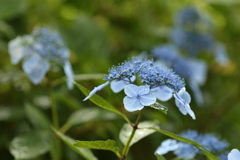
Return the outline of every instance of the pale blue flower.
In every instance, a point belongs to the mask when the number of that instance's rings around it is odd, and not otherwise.
[[[178,149],[179,147],[179,143],[178,145],[177,140],[173,139],[167,139],[166,141],[165,139],[157,149],[155,152],[155,154],[163,155],[169,152],[170,151],[174,151]]]
[[[191,98],[188,92],[185,91],[185,88],[181,89],[178,93],[174,93],[175,101],[175,103],[183,115],[189,114],[192,118],[192,119],[196,119],[194,112],[192,111],[189,104],[191,100]]]
[[[144,106],[150,106],[150,105],[155,103],[156,102],[156,98],[147,85],[143,86],[138,86],[131,84],[127,85],[126,85],[124,90],[126,95],[127,95],[124,99],[123,101],[125,109],[128,111],[132,112],[133,111],[140,110],[144,108]]]
[[[8,46],[9,50],[9,53],[11,57],[11,63],[16,64],[23,59],[23,64],[22,64],[24,72],[26,72],[30,80],[35,84],[39,84],[44,77],[47,72],[50,68],[50,64],[53,62],[62,65],[68,80],[67,83],[68,88],[71,89],[73,88],[73,81],[74,77],[71,65],[69,62],[69,51],[58,34],[58,33],[50,30],[50,29],[46,27],[44,28],[38,28],[33,31],[30,35],[26,35],[21,37],[17,37],[17,38],[9,42]]]
[[[63,68],[64,68],[64,71],[67,78],[67,85],[69,89],[73,89],[74,86],[72,81],[74,80],[74,74],[72,70],[72,67],[69,61],[66,61]]]
[[[25,73],[27,73],[27,74],[31,81],[35,84],[39,84],[44,77],[47,71],[49,70],[50,66],[49,62],[46,60],[42,58],[37,54],[34,54],[29,57],[29,58],[25,60],[22,66]]]
[[[166,101],[172,98],[173,92],[173,90],[165,85],[161,85],[163,86],[154,87],[156,88],[151,89],[154,94],[156,97],[158,99],[162,101]]]
[[[231,151],[228,155],[228,160],[239,160],[240,158],[240,154],[239,150],[235,149],[231,150]]]
[[[125,78],[125,79],[119,81],[115,80],[111,81],[110,86],[113,92],[116,93],[117,93],[124,89],[125,86],[131,82],[132,82],[137,78],[134,76],[130,78],[130,82],[129,80]]]
[[[89,94],[83,101],[86,101],[88,99],[98,91],[102,90],[103,88],[107,86],[110,82],[108,81],[106,82],[105,83],[100,85],[96,87],[94,87],[94,88]]]
[[[215,60],[221,65],[225,65],[229,63],[229,57],[227,55],[226,49],[224,45],[220,43],[216,43],[214,49]]]

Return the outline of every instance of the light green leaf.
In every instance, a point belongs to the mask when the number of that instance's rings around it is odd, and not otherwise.
[[[72,127],[72,126],[81,124],[86,122],[100,120],[107,120],[114,119],[116,118],[116,114],[113,113],[108,111],[97,108],[85,108],[87,109],[82,109],[75,112],[71,115],[67,121],[60,130],[61,130],[62,133],[66,132],[66,131]]]
[[[25,106],[25,111],[27,116],[29,120],[33,125],[36,129],[38,129],[49,130],[51,125],[51,124],[45,115],[37,108],[28,103],[26,103]]]
[[[18,136],[13,139],[10,144],[10,146],[9,148],[11,153],[14,157],[16,159],[32,159],[46,153],[47,152],[51,149],[53,143],[52,139],[53,139],[52,135],[48,132],[42,131],[33,131],[22,135]]]
[[[101,97],[95,94],[93,96],[89,98],[92,102],[100,107],[111,111],[116,113],[121,116],[122,116],[130,125],[131,123],[127,117],[125,116],[127,115],[125,115],[119,111],[105,100]],[[74,82],[77,86],[86,96],[89,95],[90,91],[81,85],[75,82]]]
[[[115,141],[113,140],[109,140],[105,141],[76,141],[78,142],[74,144],[74,146],[82,148],[100,149],[101,150],[109,150],[113,152],[119,157],[120,157],[120,155],[119,150]]]
[[[72,125],[76,125],[90,121],[102,119],[104,119],[108,120],[116,118],[116,115],[111,112],[103,110],[101,110],[98,108],[85,108],[87,109],[82,109],[78,111],[73,113],[69,118],[67,122],[68,123],[70,123]]]
[[[167,114],[168,108],[157,102],[153,103],[155,104],[150,105],[150,107],[161,111],[166,114]]]
[[[157,160],[166,160],[162,155],[156,154]]]
[[[141,129],[144,128],[150,127],[159,128],[159,124],[155,121],[146,121],[144,122],[140,122],[138,126],[139,129],[137,129],[130,143],[130,146],[147,136],[155,132],[154,130],[146,129]],[[128,124],[124,124],[120,132],[119,137],[121,141],[125,146],[132,132],[133,128]]]
[[[72,149],[78,153],[80,155],[87,160],[97,160],[97,159],[89,149],[85,148],[78,148],[73,145],[75,142],[76,144],[76,140],[73,139],[65,135],[60,132],[55,130],[56,129],[53,129],[55,133],[59,136],[62,141]]]
[[[219,160],[219,159],[210,153],[208,148],[205,147],[193,141],[188,139],[175,134],[170,132],[159,129],[153,128],[152,129],[151,127],[147,129],[151,129],[161,133],[170,137],[178,140],[183,142],[191,144],[195,146],[200,150],[211,160]]]

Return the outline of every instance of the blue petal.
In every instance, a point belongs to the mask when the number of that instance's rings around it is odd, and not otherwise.
[[[110,86],[113,92],[116,93],[117,93],[124,89],[124,88],[128,83],[127,82],[122,80],[120,81],[113,80],[115,81],[111,81]]]
[[[138,95],[144,95],[149,93],[150,91],[150,90],[149,86],[145,85],[146,86],[139,86],[137,90]]]
[[[44,77],[47,71],[49,70],[50,66],[49,62],[43,59],[38,55],[36,54],[32,54],[28,59],[24,61],[23,65],[23,69],[28,75],[28,76],[33,83],[35,84],[39,84]]]
[[[173,151],[178,149],[179,146],[176,140],[174,139],[166,139],[168,140],[164,140],[161,144],[161,146],[159,146],[155,152],[155,154],[158,153],[156,154],[162,155],[168,153],[169,151]]]
[[[235,149],[231,150],[231,151],[228,155],[228,160],[239,160],[240,158],[240,154],[239,150]]]
[[[189,104],[187,103],[190,103],[191,99],[190,95],[188,94],[189,93],[184,90],[186,89],[181,89],[178,93],[174,93],[175,101],[175,102],[177,106],[181,112],[182,114],[186,115],[187,113],[194,119],[196,119],[195,116],[194,112],[191,109]]]
[[[11,59],[12,64],[17,64],[24,56],[24,48],[21,44],[22,39],[20,38],[22,37],[18,37],[14,39],[9,42],[8,47],[9,52]]]
[[[144,107],[139,101],[138,99],[134,97],[130,97],[126,96],[123,100],[124,106],[127,111],[131,112],[143,109]]]
[[[203,105],[204,101],[202,93],[197,83],[195,82],[197,81],[189,81],[189,85],[192,90],[196,101],[198,105]]]
[[[155,103],[156,101],[156,96],[151,92],[148,93],[148,94],[140,96],[139,100],[142,105],[145,106],[149,106]]]
[[[138,86],[131,84],[129,84],[125,86],[124,90],[125,94],[129,97],[136,97],[138,94]]]
[[[224,45],[221,44],[221,43],[217,43],[219,44],[216,44],[215,51],[215,58],[217,62],[221,65],[227,65],[225,64],[229,63],[229,59],[227,55],[226,50],[224,46]]]
[[[173,91],[173,90],[168,87],[164,85],[157,87],[152,89],[153,92],[158,99],[162,101],[166,101],[170,99],[172,97]]]
[[[97,87],[95,87],[83,101],[86,101],[88,99],[98,91],[100,91],[102,89],[110,83],[108,80],[106,83],[102,84]]]
[[[74,74],[72,70],[72,67],[69,61],[66,61],[64,65],[64,71],[67,78],[67,85],[69,89],[73,89],[73,85],[74,87],[73,82],[74,78]]]
[[[205,83],[207,77],[206,73],[207,75],[207,69],[208,69],[207,65],[204,61],[198,60],[193,60],[189,61],[189,67],[195,72],[192,72],[192,74],[190,78],[191,79],[193,80],[191,81],[196,81],[197,84],[202,85]]]

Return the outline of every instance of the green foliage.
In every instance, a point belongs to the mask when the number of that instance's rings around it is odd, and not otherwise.
[[[87,160],[97,160],[97,159],[89,149],[85,148],[82,148],[76,147],[72,144],[76,143],[76,140],[73,139],[69,137],[54,129],[53,129],[56,134],[60,137],[63,142],[76,152]]]
[[[96,95],[94,95],[91,97],[90,98],[91,101],[95,104],[102,108],[109,110],[116,113],[122,117],[130,124],[131,124],[131,123],[126,116],[115,108],[105,100],[99,96],[95,94]],[[90,92],[90,91],[81,85],[75,82],[75,84],[84,94],[86,97]]]
[[[166,160],[162,155],[156,154],[157,160]]]
[[[45,153],[49,151],[51,148],[53,142],[53,138],[51,134],[48,133],[50,132],[40,131],[31,131],[31,132],[15,137],[11,142],[9,148],[11,153],[14,157],[16,159],[32,159]]]
[[[130,143],[130,147],[131,146],[140,140],[155,132],[154,130],[146,129],[143,128],[150,127],[159,128],[159,123],[158,123],[155,121],[143,121],[145,122],[140,122],[138,126],[139,129],[137,129]],[[133,127],[128,124],[124,124],[119,134],[119,137],[121,141],[125,146],[127,142],[130,135],[131,135],[133,128]]]
[[[35,128],[35,129],[42,130],[49,130],[51,124],[47,118],[40,110],[28,103],[25,104],[25,109],[26,115],[29,120]]]
[[[76,143],[74,143],[74,146],[82,148],[100,149],[101,150],[109,150],[113,152],[119,157],[120,157],[119,148],[118,149],[116,142],[114,140],[110,140],[110,139],[106,141],[79,141]]]

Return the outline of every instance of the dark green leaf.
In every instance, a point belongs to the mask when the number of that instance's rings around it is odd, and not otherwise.
[[[100,107],[111,111],[116,113],[121,116],[130,124],[131,124],[131,123],[127,117],[122,113],[115,108],[105,100],[101,97],[95,94],[93,96],[89,98],[92,102]],[[77,86],[86,96],[89,95],[90,91],[81,85],[75,82],[74,82]]]
[[[13,155],[15,159],[32,159],[36,157],[46,153],[47,152],[51,149],[53,143],[52,141],[53,137],[52,136],[49,132],[41,131],[34,131],[27,133],[14,138],[11,142],[10,145],[10,151],[12,155]]]
[[[56,129],[53,129],[55,133],[59,136],[62,141],[72,149],[77,152],[77,153],[83,157],[87,160],[97,160],[97,159],[89,149],[85,148],[78,148],[73,145],[75,142],[76,144],[76,140],[73,139],[65,135],[60,132],[55,130]]]
[[[82,148],[100,149],[101,150],[109,150],[113,152],[119,157],[120,157],[120,155],[119,150],[115,141],[113,140],[109,140],[105,141],[76,141],[78,142],[74,144],[74,146]]]
[[[162,155],[156,154],[157,160],[166,160]]]
[[[140,122],[138,126],[139,129],[137,129],[130,143],[130,146],[147,136],[155,132],[154,130],[146,129],[142,129],[140,128],[145,128],[150,127],[159,128],[159,124],[155,121],[147,121],[143,122]],[[120,139],[123,144],[126,145],[126,144],[128,140],[130,135],[131,135],[133,128],[128,124],[124,124],[119,134]]]

